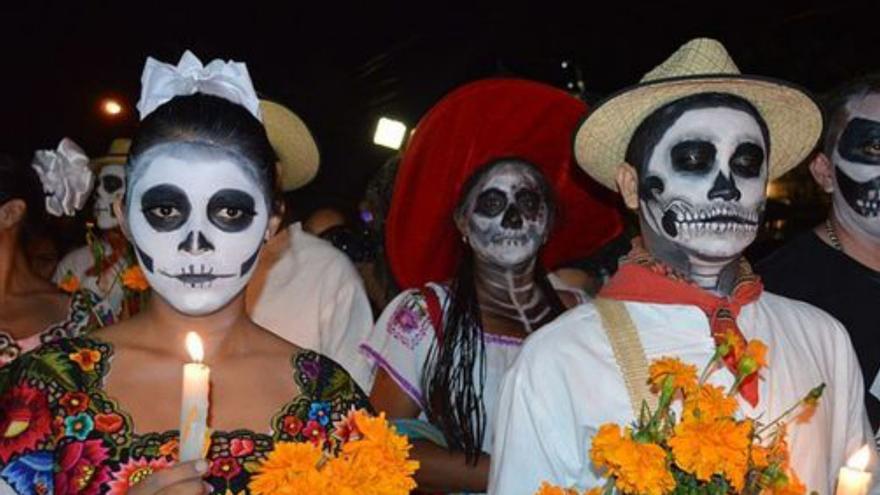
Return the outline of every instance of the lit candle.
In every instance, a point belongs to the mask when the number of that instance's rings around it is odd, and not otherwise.
[[[193,362],[185,364],[183,370],[183,379],[180,424],[179,457],[181,462],[202,459],[204,455],[204,449],[207,427],[207,422],[210,368],[202,363],[204,352],[202,342],[198,335],[194,332],[189,332],[186,336],[186,348]]]
[[[870,459],[870,453],[869,446],[865,445],[849,458],[847,465],[841,468],[839,474],[836,495],[867,495],[871,481],[871,474],[865,471]]]

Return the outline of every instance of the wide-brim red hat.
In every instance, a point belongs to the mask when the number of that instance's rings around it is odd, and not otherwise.
[[[615,205],[616,199],[579,169],[574,162],[572,144],[574,130],[588,110],[583,102],[556,88],[535,82],[515,79],[489,79],[466,84],[453,91],[431,108],[418,124],[401,160],[386,225],[385,239],[388,258],[394,276],[402,288],[419,287],[430,281],[444,281],[453,277],[462,245],[461,236],[454,223],[453,213],[465,182],[476,170],[497,158],[518,157],[534,164],[541,170],[554,191],[557,207],[556,220],[548,242],[542,249],[541,262],[548,271],[566,262],[587,257],[622,231],[622,219]]]

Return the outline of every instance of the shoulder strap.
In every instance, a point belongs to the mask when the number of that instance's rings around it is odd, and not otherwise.
[[[419,290],[420,293],[426,301],[428,313],[438,341],[441,341],[443,336],[443,310],[439,298],[434,290],[429,285],[424,285]]]
[[[605,298],[596,298],[594,302],[611,345],[617,363],[621,370],[633,410],[635,421],[640,418],[643,403],[647,403],[653,410],[655,406],[656,399],[650,392],[648,384],[649,376],[649,368],[646,355],[635,326],[623,302]]]

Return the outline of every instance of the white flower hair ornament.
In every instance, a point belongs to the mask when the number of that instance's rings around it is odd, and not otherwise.
[[[147,59],[141,79],[142,87],[141,95],[137,107],[141,120],[163,104],[177,96],[201,93],[221,97],[244,107],[262,123],[259,102],[245,63],[231,61],[225,62],[216,58],[206,66],[191,52],[187,50],[176,66],[161,62],[151,57]]]
[[[89,158],[81,148],[70,139],[65,137],[61,141],[56,150],[39,150],[35,152],[32,164],[40,179],[46,198],[46,208],[49,213],[59,217],[63,215],[72,216],[84,206],[92,190],[94,182],[94,174],[88,166]]]

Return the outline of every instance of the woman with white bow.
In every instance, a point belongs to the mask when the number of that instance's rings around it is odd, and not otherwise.
[[[278,441],[311,441],[323,447],[352,408],[370,408],[365,396],[345,370],[325,356],[289,344],[253,322],[246,313],[244,293],[264,244],[279,222],[275,152],[269,143],[258,100],[244,64],[215,60],[206,67],[188,51],[176,67],[149,59],[142,78],[143,88],[138,108],[142,121],[126,165],[127,195],[114,206],[154,293],[149,305],[135,317],[82,338],[58,341],[18,360],[12,372],[0,380],[0,428],[0,450],[0,478],[20,493],[111,493],[148,494],[189,493],[245,493],[254,469]],[[210,441],[205,460],[178,463],[182,364],[190,360],[185,351],[185,335],[194,330],[204,341],[204,363],[210,366]]]
[[[87,197],[91,176],[85,165],[88,160],[77,146],[65,138],[57,150],[37,151],[34,167],[45,184],[42,189],[34,170],[17,163],[7,156],[0,156],[0,368],[6,365],[24,353],[55,339],[79,335],[94,321],[88,307],[93,301],[90,294],[83,292],[67,295],[34,272],[32,260],[28,258],[26,247],[31,240],[43,233],[46,221],[47,205],[51,214],[74,213]],[[43,188],[55,192],[44,197]]]

